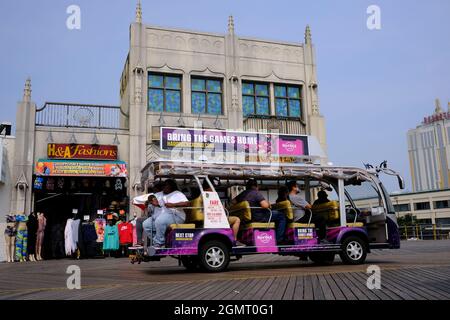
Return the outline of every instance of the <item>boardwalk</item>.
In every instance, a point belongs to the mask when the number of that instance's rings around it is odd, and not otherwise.
[[[175,259],[168,258],[159,262],[131,265],[127,259],[65,260],[8,264],[4,263],[0,264],[0,299],[136,299],[237,300],[257,300],[264,299],[287,300],[437,300],[450,299],[450,241],[426,241],[404,242],[400,250],[375,251],[369,255],[366,265],[354,266],[343,265],[337,257],[335,265],[323,267],[291,257],[282,257],[274,255],[249,256],[231,264],[228,271],[220,274],[190,273],[178,266]],[[68,290],[66,286],[67,277],[66,270],[68,266],[76,264],[81,268],[81,290]],[[368,277],[366,270],[369,265],[378,265],[381,269],[381,290],[369,290],[366,285]]]

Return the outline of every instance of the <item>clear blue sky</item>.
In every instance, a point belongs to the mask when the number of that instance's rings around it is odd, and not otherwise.
[[[450,98],[450,0],[415,1],[405,0],[316,1],[292,0],[263,1],[259,0],[167,0],[163,1],[143,0],[143,22],[149,24],[221,33],[227,32],[227,16],[231,14],[235,17],[235,28],[238,35],[298,42],[303,42],[306,23],[311,25],[313,42],[316,46],[321,113],[326,117],[330,161],[335,163],[361,166],[363,162],[378,163],[385,159],[405,176],[410,189],[410,179],[406,140],[406,132],[434,110],[434,98],[439,97],[445,109]],[[40,106],[46,101],[62,101],[88,103],[118,104],[120,75],[128,49],[128,27],[134,19],[135,0],[16,0],[0,2],[0,96],[1,120],[14,122],[16,102],[21,99],[24,82],[27,76],[32,76],[33,100]],[[66,7],[74,3],[81,7],[82,30],[72,32],[66,28]],[[381,30],[371,31],[366,28],[366,7],[376,3],[381,9]],[[391,182],[390,189],[396,189]]]

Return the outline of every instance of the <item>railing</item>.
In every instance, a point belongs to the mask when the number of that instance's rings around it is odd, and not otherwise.
[[[279,131],[279,133],[300,134],[306,134],[306,127],[304,123],[301,119],[295,119],[283,118],[271,116],[264,117],[249,117],[244,119],[244,129],[250,131],[256,131],[258,132],[262,130],[273,130],[275,129]]]
[[[64,103],[46,102],[42,108],[36,110],[36,118],[35,125],[40,126],[67,127],[107,129],[121,129],[120,122],[120,116],[121,112],[120,107],[116,106],[94,105],[82,104]]]
[[[450,224],[414,224],[416,225],[401,226],[399,227],[400,235],[401,239],[406,240],[439,240],[450,239]]]

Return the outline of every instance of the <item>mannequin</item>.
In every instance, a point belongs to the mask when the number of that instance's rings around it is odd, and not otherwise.
[[[31,212],[31,213],[28,218],[27,226],[29,239],[28,244],[28,248],[27,248],[29,260],[32,261],[36,261],[35,252],[36,254],[36,234],[38,226],[38,222],[37,215],[35,212]]]
[[[7,225],[5,231],[5,241],[7,262],[14,262],[15,246],[15,241],[17,232],[16,225],[15,217],[7,214],[6,219]]]
[[[46,225],[46,219],[44,215],[44,213],[38,213],[38,227],[36,235],[36,259],[40,261],[41,260],[43,260],[41,256],[42,246],[44,238],[44,232]]]
[[[26,223],[28,219],[25,215],[21,214],[22,215],[16,215],[16,220],[18,223],[17,227],[16,244],[16,257],[19,261],[20,262],[24,262],[26,261],[27,253],[27,244],[28,236],[27,223]]]

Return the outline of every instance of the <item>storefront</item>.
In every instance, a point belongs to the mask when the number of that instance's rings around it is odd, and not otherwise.
[[[79,219],[85,222],[91,222],[100,217],[106,217],[107,213],[116,212],[124,221],[128,219],[129,200],[127,193],[127,166],[125,162],[118,160],[117,146],[111,145],[57,144],[52,143],[47,145],[47,159],[38,159],[35,165],[33,180],[33,212],[44,212],[46,219],[46,224],[42,255],[44,259],[65,257],[64,247],[60,245],[64,238],[64,229],[68,219]]]

